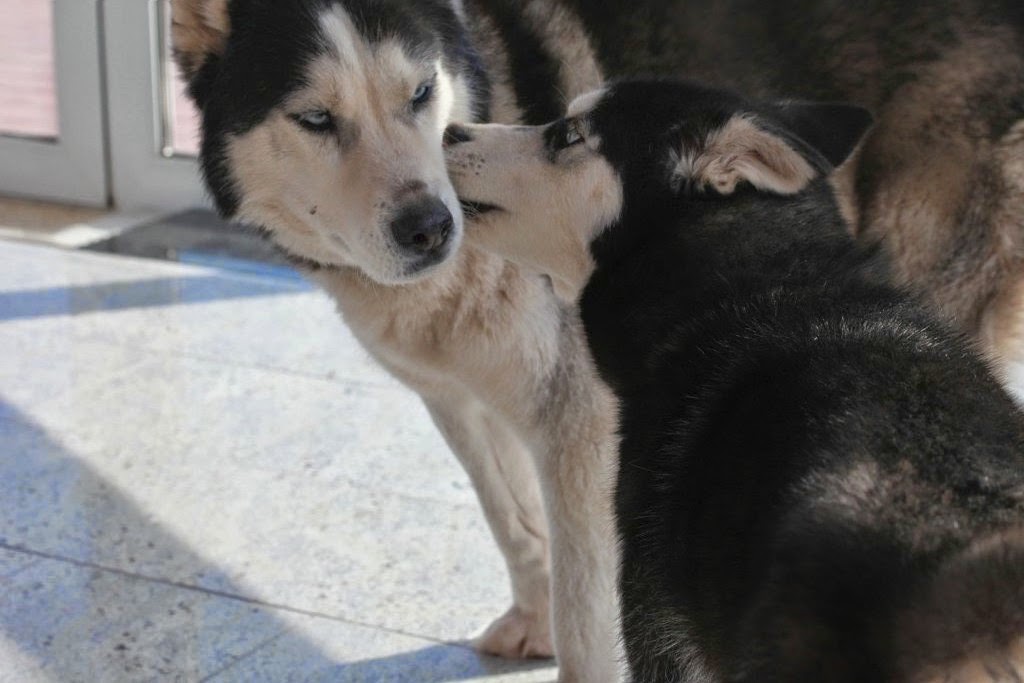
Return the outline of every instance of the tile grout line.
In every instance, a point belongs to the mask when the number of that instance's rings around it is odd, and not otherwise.
[[[105,572],[136,580],[143,581],[230,600],[265,608],[274,609],[308,617],[319,618],[335,622],[431,642],[436,644],[467,649],[473,649],[467,643],[440,639],[436,637],[332,615],[327,613],[264,600],[226,591],[198,586],[178,581],[140,574],[117,568],[6,543],[0,541],[0,550],[32,556],[39,558],[73,565],[82,568]]]
[[[238,656],[228,663],[213,672],[208,674],[200,679],[197,683],[206,683],[225,673],[250,657],[281,638],[288,633],[287,629],[282,631],[268,638],[247,651]]]
[[[128,344],[99,336],[92,339],[112,346],[169,355],[207,362],[217,362],[240,368],[262,370],[331,383],[344,384],[352,384],[362,387],[394,387],[396,382],[331,377],[258,363],[241,363],[211,355],[185,352],[169,349],[156,348],[146,344]],[[215,276],[230,279],[256,280],[265,284],[268,279],[255,276],[250,276],[213,269]],[[305,279],[303,286],[290,293],[301,294],[319,294],[323,291]],[[379,367],[366,352],[366,361],[378,368]],[[165,264],[173,263],[155,259],[157,263]],[[70,252],[83,253],[79,250],[74,249]],[[120,282],[115,282],[111,285],[116,285]],[[291,290],[291,284],[286,288]],[[96,311],[102,313],[111,311]],[[380,368],[382,373],[387,372]]]
[[[478,504],[475,500],[465,501],[451,500],[440,496],[418,495],[396,488],[383,487],[376,490],[376,494],[398,498],[402,500],[444,506],[457,509],[468,508],[474,510],[478,509]],[[79,562],[86,566],[91,566],[89,563],[56,555],[49,555],[43,552],[17,546],[10,546],[0,543],[0,550],[33,554],[37,554],[48,559],[71,562]],[[365,488],[367,483],[342,473],[338,479],[343,483],[357,490]],[[49,397],[32,404],[30,410],[45,406],[51,401],[58,401],[60,397]],[[17,422],[17,419],[0,414],[0,426],[6,422]],[[118,571],[133,575],[123,570],[97,565],[97,568],[113,571]],[[137,576],[149,580],[159,580],[141,575]],[[87,455],[94,455],[91,451]],[[113,381],[109,377],[107,381]]]
[[[361,388],[391,388],[398,387],[405,388],[403,384],[380,381],[332,377],[295,370],[256,363],[239,362],[210,355],[188,352],[165,350],[141,346],[138,350],[181,357],[190,360],[220,364],[250,370],[258,370],[266,372],[278,373],[292,377],[312,380],[345,386],[355,385]],[[128,345],[124,345],[128,348],[135,348]],[[382,373],[386,372],[381,368]]]
[[[0,576],[0,581],[8,581],[43,562],[42,558],[36,558],[36,559],[21,567],[10,572]]]
[[[283,375],[290,378],[307,380],[335,385],[339,387],[353,387],[361,389],[399,389],[411,391],[399,382],[386,380],[351,379],[340,377],[330,377],[320,374],[257,363],[241,362],[206,354],[153,347],[145,344],[131,344],[101,337],[81,337],[77,340],[115,348],[141,352],[157,357],[163,356],[240,369]],[[145,363],[155,360],[148,357],[132,361],[112,371],[85,389],[92,390],[102,386]],[[56,399],[60,396],[49,396],[34,402],[30,407],[36,408]]]
[[[256,370],[285,375],[296,378],[306,379],[343,386],[355,386],[361,388],[399,388],[412,391],[395,379],[372,380],[338,377],[330,377],[320,374],[265,364],[249,362],[241,362],[208,354],[155,347],[145,344],[131,344],[99,336],[89,337],[79,337],[79,340],[158,355],[163,355],[206,363],[210,363],[248,370]],[[379,368],[382,375],[387,377],[385,369]],[[373,360],[368,358],[367,362],[377,367]]]

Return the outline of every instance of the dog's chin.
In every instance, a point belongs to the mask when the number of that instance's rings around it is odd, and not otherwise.
[[[462,230],[457,230],[440,251],[418,258],[405,260],[400,267],[399,272],[388,278],[372,278],[383,284],[393,286],[398,286],[412,284],[422,281],[434,275],[448,267],[454,260],[462,241]]]
[[[405,270],[396,284],[412,284],[423,280],[433,275],[442,270],[452,261],[457,249],[449,246],[444,252],[417,260],[408,264]]]

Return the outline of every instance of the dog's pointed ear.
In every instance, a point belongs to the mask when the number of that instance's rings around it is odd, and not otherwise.
[[[815,177],[827,175],[851,155],[874,120],[867,110],[853,105],[786,102],[774,105],[764,116],[754,114],[734,115],[698,144],[681,144],[673,173],[673,186],[677,188],[684,185],[701,189],[711,188],[719,194],[730,195],[742,181],[760,190],[786,195],[800,192]]]
[[[834,167],[841,165],[853,152],[873,122],[873,117],[868,110],[855,105],[836,103],[822,103],[790,101],[775,104],[775,113],[782,122],[786,130],[811,147]]]
[[[702,190],[711,189],[721,195],[731,195],[742,182],[746,182],[758,189],[779,194],[793,194],[801,190],[822,171],[819,165],[808,159],[780,134],[764,129],[751,115],[734,115],[726,123],[710,133],[703,141],[689,144],[683,142],[676,154],[672,177],[672,186],[677,190],[684,186]]]
[[[187,79],[193,79],[210,56],[220,56],[224,51],[230,31],[230,23],[228,7],[230,0],[172,0],[171,10],[173,51],[176,59]]]

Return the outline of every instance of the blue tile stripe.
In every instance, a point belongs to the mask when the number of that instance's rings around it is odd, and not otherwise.
[[[0,292],[0,321],[84,314],[107,311],[199,304],[224,300],[299,294],[312,291],[312,287],[301,280],[271,279],[234,279],[212,276],[154,279],[9,292]]]

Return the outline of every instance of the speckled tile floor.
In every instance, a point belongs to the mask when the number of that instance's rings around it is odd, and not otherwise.
[[[0,241],[0,584],[0,683],[86,683],[132,681],[552,681],[555,673],[551,662],[515,664],[478,656],[464,644],[467,637],[503,611],[509,598],[504,570],[467,481],[415,397],[375,367],[338,319],[328,299],[299,280],[270,269],[261,274]]]

